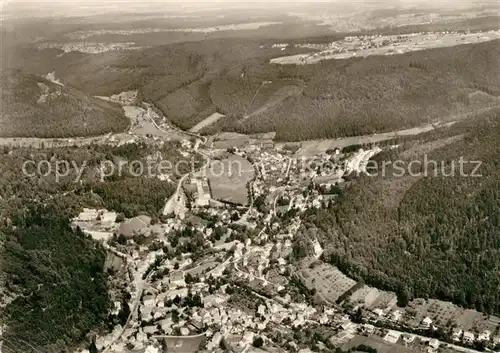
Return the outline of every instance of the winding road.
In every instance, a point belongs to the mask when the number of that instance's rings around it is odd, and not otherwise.
[[[107,346],[102,352],[103,353],[109,352],[109,350],[120,338],[129,324],[138,308],[140,303],[140,299],[148,282],[155,271],[151,271],[146,277],[145,279],[141,279],[143,274],[140,274],[139,280],[137,281],[136,296],[131,308],[129,316],[126,322],[123,326],[120,332]],[[190,171],[182,176],[178,181],[175,193],[170,197],[165,206],[164,213],[170,202],[177,202],[179,197],[182,184],[189,175],[193,173],[198,173],[206,168],[210,165],[210,156],[197,148],[196,153],[200,154],[205,160],[205,162],[198,171]],[[192,137],[196,137],[202,141],[202,144],[206,144],[207,138],[191,132],[187,133],[179,129],[175,128],[177,131]],[[167,132],[159,126],[156,123],[150,114],[150,108],[148,108],[147,114],[156,128],[160,131]]]

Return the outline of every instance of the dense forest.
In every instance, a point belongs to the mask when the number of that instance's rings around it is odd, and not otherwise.
[[[90,136],[105,134],[111,132],[123,132],[130,123],[124,115],[121,107],[96,98],[91,97],[73,88],[59,85],[42,78],[17,70],[6,70],[1,72],[0,79],[0,102],[2,103],[0,119],[0,137],[57,137]]]
[[[500,264],[500,154],[500,110],[495,110],[454,128],[447,133],[466,133],[462,139],[443,146],[436,139],[433,143],[439,147],[417,158],[438,161],[437,168],[430,164],[427,176],[415,174],[424,170],[418,167],[412,169],[413,175],[396,173],[396,169],[388,170],[385,175],[362,176],[354,180],[346,190],[340,192],[338,202],[328,209],[311,211],[306,218],[305,228],[318,234],[327,248],[324,258],[354,278],[363,279],[371,285],[397,292],[403,305],[413,297],[436,298],[452,301],[460,305],[489,313],[500,313],[500,277],[498,271]],[[382,160],[401,160],[408,164],[416,155],[402,148],[384,154]],[[467,161],[481,161],[480,177],[469,176],[475,167],[474,163],[464,164],[464,176],[459,171],[458,162],[462,156]]]
[[[38,74],[54,71],[62,81],[91,95],[108,95],[131,89],[138,89],[142,100],[153,102],[175,124],[186,130],[216,111],[227,116],[203,132],[211,133],[223,130],[250,133],[276,131],[278,140],[291,141],[320,138],[332,138],[403,129],[448,118],[452,119],[478,108],[470,103],[469,94],[480,91],[493,97],[500,97],[500,41],[425,50],[390,56],[375,56],[342,60],[328,60],[312,65],[284,65],[270,64],[268,59],[284,54],[280,50],[260,48],[259,40],[211,39],[202,42],[180,43],[150,48],[132,52],[116,52],[93,55],[73,53],[54,59],[55,51],[45,50],[39,53],[37,60],[30,60],[33,53],[27,50],[19,61]],[[276,82],[282,79],[304,82],[305,90],[258,114],[242,119],[249,108],[258,109],[253,102],[257,91],[264,81]]]
[[[349,136],[401,129],[431,122],[470,111],[469,94],[478,90],[494,96],[500,95],[500,41],[429,50],[388,57],[387,56],[324,61],[315,65],[283,66],[268,64],[263,54],[252,53],[254,59],[247,59],[245,65],[235,65],[225,59],[235,55],[222,45],[218,54],[221,60],[218,77],[210,80],[206,76],[192,82],[161,99],[143,90],[144,96],[157,102],[171,120],[184,128],[188,128],[210,113],[210,109],[228,115],[204,132],[211,133],[222,130],[249,133],[276,131],[278,140],[298,140]],[[243,121],[243,117],[252,104],[254,96],[262,82],[279,80],[284,78],[304,81],[306,86],[301,95],[289,97],[279,104],[263,112]],[[205,66],[210,69],[214,65],[205,58]]]
[[[0,222],[10,217],[12,212],[21,208],[26,199],[42,203],[50,200],[63,214],[74,215],[83,207],[102,207],[122,213],[128,218],[145,213],[153,217],[159,217],[165,201],[175,190],[175,181],[177,177],[172,170],[172,181],[162,180],[156,177],[156,167],[160,160],[151,160],[148,156],[158,156],[174,165],[178,161],[184,158],[177,150],[177,143],[168,143],[159,148],[144,144],[129,144],[118,147],[94,146],[48,149],[44,150],[18,149],[11,151],[7,148],[0,149],[0,162],[3,167],[0,171]],[[52,173],[47,176],[40,175],[34,167],[26,168],[29,175],[23,174],[23,164],[27,161],[38,163],[42,161],[50,161]],[[118,164],[132,161],[140,161],[144,167],[145,175],[136,176],[130,166],[125,163],[121,173],[118,172]],[[69,174],[56,180],[55,173],[58,161],[68,161],[72,162]],[[115,173],[101,180],[100,168],[102,161],[112,161],[115,166]],[[152,176],[147,175],[147,165],[151,166]],[[40,170],[45,174],[49,167],[45,166]],[[79,173],[77,169],[82,170],[81,177],[77,179]],[[181,168],[180,173],[187,172]],[[64,174],[64,168],[60,171]]]
[[[500,95],[500,40],[487,43],[421,51],[395,56],[383,56],[342,60],[329,60],[313,65],[294,66],[290,65],[275,67],[281,77],[302,79],[307,85],[300,97],[290,97],[276,107],[242,122],[232,116],[222,120],[206,132],[213,132],[218,129],[247,133],[276,131],[278,140],[297,140],[349,136],[396,130],[433,122],[466,113],[473,109],[469,103],[469,94],[479,90],[494,96]],[[224,92],[226,81],[232,87],[227,103],[215,94],[211,95],[222,112],[228,112],[226,105],[233,104],[236,109],[233,113],[242,115],[245,97],[249,106],[252,95],[248,91],[255,92],[260,81],[250,86],[247,79],[227,75],[212,84],[211,92]]]
[[[2,275],[5,279],[5,289],[8,296],[15,292],[14,300],[5,307],[2,316],[7,328],[3,333],[6,348],[25,347],[26,343],[34,347],[43,347],[52,351],[59,351],[85,339],[90,330],[102,328],[110,305],[107,291],[106,276],[104,272],[105,251],[79,230],[73,231],[70,226],[69,219],[59,214],[55,208],[39,206],[30,206],[23,211],[18,212],[14,218],[11,227],[1,227],[0,234],[3,244],[1,265]]]
[[[0,149],[0,270],[0,297],[3,302],[8,302],[10,298],[16,298],[1,312],[9,328],[2,333],[5,340],[4,348],[27,352],[34,348],[60,352],[82,341],[91,330],[107,329],[108,303],[106,279],[103,269],[105,256],[105,251],[79,230],[72,230],[68,221],[85,207],[102,207],[121,212],[126,218],[145,213],[157,218],[166,200],[175,190],[174,182],[177,176],[172,175],[173,181],[163,181],[155,177],[134,176],[126,169],[122,175],[109,176],[102,183],[98,172],[101,161],[138,160],[144,162],[149,156],[158,154],[174,163],[182,157],[177,150],[177,144],[168,143],[159,148],[144,144],[131,144],[118,147],[94,146],[38,150],[30,149]],[[80,181],[75,179],[76,170],[56,181],[55,174],[27,176],[22,172],[23,162],[28,161],[49,161],[54,169],[61,160],[73,161],[80,169],[86,163]]]

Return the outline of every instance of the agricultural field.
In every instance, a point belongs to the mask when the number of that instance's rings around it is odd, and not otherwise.
[[[384,353],[416,353],[420,352],[423,353],[428,351],[429,347],[421,343],[420,339],[416,339],[409,344],[403,345],[406,343],[402,342],[398,344],[393,344],[386,341],[380,336],[372,335],[368,337],[359,335],[357,335],[342,347],[343,351],[347,351],[358,346],[363,345],[376,349],[377,352]]]
[[[349,297],[349,301],[355,305],[360,304],[366,308],[372,310],[378,308],[383,310],[391,306],[398,299],[394,293],[390,292],[381,291],[373,287],[365,285],[356,291]]]
[[[418,326],[425,317],[429,317],[436,325],[443,326],[449,326],[448,323],[455,324],[464,331],[479,332],[487,331],[494,332],[500,322],[499,318],[495,316],[491,316],[488,318],[483,314],[475,310],[465,309],[453,304],[454,303],[430,299],[426,301],[422,299],[416,299],[405,309],[407,321],[410,325]]]
[[[248,205],[248,194],[247,185],[254,177],[255,171],[251,163],[245,158],[235,155],[230,155],[229,157],[219,160],[212,160],[210,167],[208,169],[207,176],[209,180],[212,196],[215,200],[243,205]]]
[[[358,283],[354,280],[346,276],[338,269],[326,263],[317,262],[310,266],[311,262],[305,260],[301,270],[301,275],[307,287],[316,289],[318,294],[324,299],[332,303],[336,302],[338,298]]]

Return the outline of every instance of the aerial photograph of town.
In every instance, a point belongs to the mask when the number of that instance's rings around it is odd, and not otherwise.
[[[246,2],[241,0],[171,1],[4,0],[0,5],[0,353],[433,353],[500,353],[500,5],[497,1],[345,0]]]

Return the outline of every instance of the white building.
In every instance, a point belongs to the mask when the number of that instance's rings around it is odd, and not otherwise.
[[[422,324],[427,328],[429,328],[433,321],[432,320],[430,317],[426,317],[422,320]]]
[[[463,341],[469,343],[473,343],[475,339],[475,335],[471,332],[467,331],[463,333]]]

